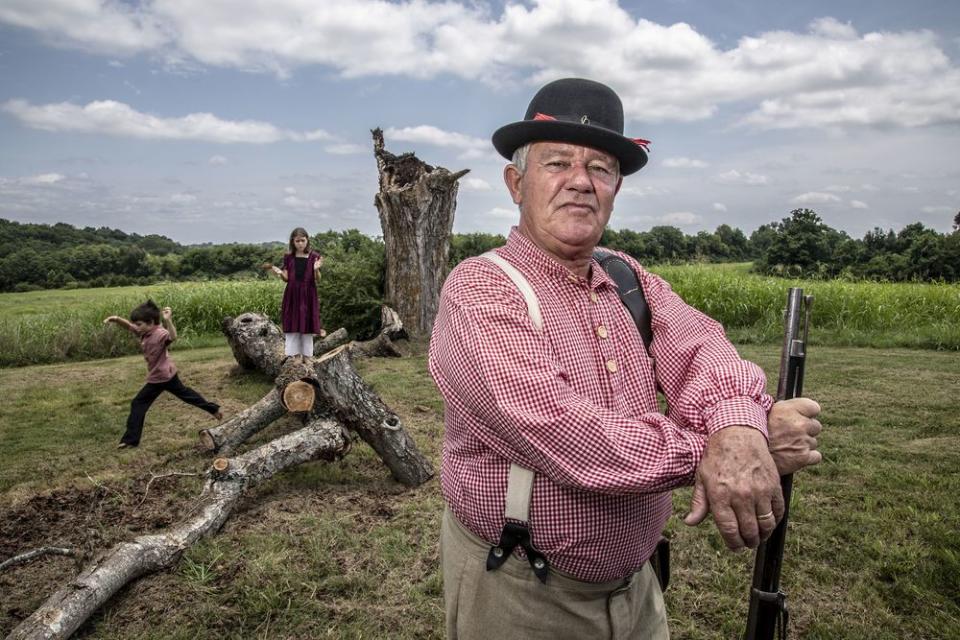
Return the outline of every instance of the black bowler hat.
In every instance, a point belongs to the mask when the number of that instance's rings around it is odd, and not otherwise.
[[[626,138],[623,134],[623,107],[620,99],[612,89],[598,82],[577,78],[555,80],[541,88],[530,102],[524,120],[503,126],[493,134],[493,143],[498,152],[509,160],[516,149],[531,141],[559,141],[596,148],[611,154],[619,160],[622,175],[629,175],[641,169],[647,162],[647,140]]]

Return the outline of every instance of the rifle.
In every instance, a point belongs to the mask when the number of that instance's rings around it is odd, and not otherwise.
[[[783,557],[792,486],[792,474],[781,476],[781,485],[784,502],[783,517],[769,538],[759,545],[756,554],[747,625],[743,640],[773,640],[775,634],[783,640],[787,637],[788,610],[786,604],[786,594],[780,590],[780,574]],[[787,305],[784,316],[784,338],[781,356],[777,400],[791,399],[802,395],[805,358],[811,307],[814,296],[804,296],[802,288],[790,288],[787,297]]]

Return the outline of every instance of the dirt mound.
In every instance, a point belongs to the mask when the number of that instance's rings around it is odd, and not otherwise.
[[[45,546],[70,547],[77,553],[75,558],[49,555],[8,568],[0,574],[0,636],[4,636],[60,586],[65,578],[74,574],[96,553],[120,541],[148,532],[165,528],[183,516],[182,510],[192,503],[184,495],[183,478],[161,477],[151,482],[149,476],[132,480],[121,486],[100,485],[89,490],[69,489],[35,496],[17,505],[0,507],[0,561]],[[144,495],[148,482],[150,486],[149,492]]]

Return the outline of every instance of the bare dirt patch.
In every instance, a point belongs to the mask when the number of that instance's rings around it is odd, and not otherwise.
[[[173,476],[154,480],[144,501],[144,491],[152,476],[147,475],[130,481],[123,485],[101,485],[87,489],[69,488],[35,496],[12,505],[0,506],[0,561],[45,546],[69,547],[75,550],[77,557],[45,556],[6,569],[0,576],[0,635],[5,635],[98,552],[122,540],[165,528],[182,517],[190,502],[184,499],[183,480]]]

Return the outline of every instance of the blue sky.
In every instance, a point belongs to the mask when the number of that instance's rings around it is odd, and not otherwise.
[[[373,201],[377,179],[369,129],[381,126],[390,152],[412,151],[431,164],[471,171],[462,181],[454,230],[506,233],[518,216],[501,181],[503,164],[488,141],[495,128],[521,118],[533,92],[546,81],[567,76],[585,76],[611,84],[625,101],[627,135],[651,139],[651,162],[624,182],[610,226],[638,230],[669,223],[690,233],[727,223],[749,232],[800,207],[814,208],[828,224],[858,237],[875,226],[898,229],[914,220],[947,232],[960,204],[960,2],[858,2],[541,0],[537,2],[221,0],[204,1],[2,0],[0,4],[0,217],[22,221],[117,227],[129,232],[161,233],[183,243],[278,240],[300,225],[312,231],[355,228],[374,236],[381,232]]]

